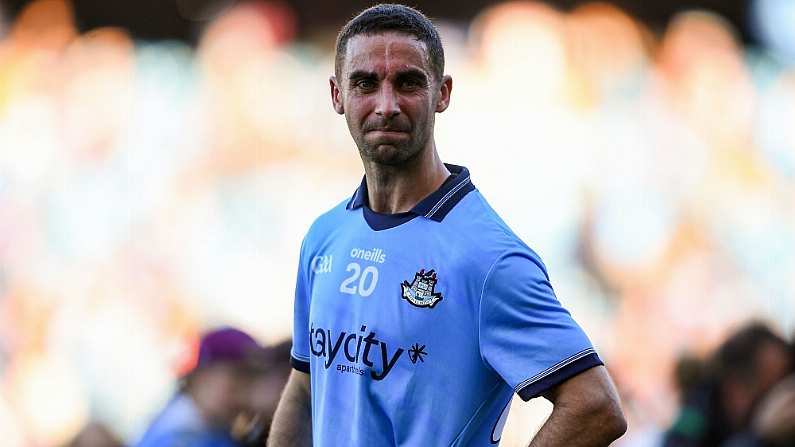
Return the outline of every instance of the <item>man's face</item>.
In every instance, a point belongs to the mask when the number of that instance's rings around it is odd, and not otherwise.
[[[227,429],[237,415],[248,409],[249,394],[251,381],[249,375],[239,364],[220,362],[201,369],[194,380],[193,394],[204,416],[208,418],[211,425]]]
[[[413,158],[425,148],[433,134],[434,122],[434,113],[444,111],[449,103],[452,81],[448,75],[441,80],[435,79],[429,60],[426,45],[412,36],[394,32],[372,35],[356,35],[349,40],[339,79],[332,77],[330,81],[333,106],[337,112],[345,115],[350,132],[364,160],[386,165],[400,165]]]

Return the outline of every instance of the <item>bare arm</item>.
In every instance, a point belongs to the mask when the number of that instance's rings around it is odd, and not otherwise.
[[[560,384],[544,396],[554,404],[552,413],[532,441],[529,447],[566,446],[577,447],[606,446],[624,434],[627,428],[619,402],[618,394],[604,366],[597,366],[581,373]]]
[[[268,440],[267,447],[303,447],[312,445],[311,404],[310,375],[293,369],[286,385],[275,413]]]

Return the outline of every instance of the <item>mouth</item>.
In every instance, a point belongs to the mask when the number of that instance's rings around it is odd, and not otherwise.
[[[387,135],[398,135],[407,134],[407,132],[406,131],[391,129],[373,129],[366,132],[369,133],[373,133]]]
[[[409,140],[410,135],[406,132],[391,130],[372,130],[367,132],[366,138],[369,143],[375,145],[380,145],[395,146],[404,143]]]
[[[404,130],[393,128],[376,128],[374,129],[370,129],[365,132],[368,134],[376,137],[397,138],[408,136],[408,132]]]

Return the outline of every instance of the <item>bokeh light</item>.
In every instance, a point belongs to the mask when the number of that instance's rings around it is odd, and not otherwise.
[[[352,194],[363,172],[344,120],[332,111],[328,90],[334,30],[318,30],[324,41],[300,40],[296,11],[280,2],[221,2],[212,10],[205,2],[177,1],[181,15],[203,25],[197,47],[173,41],[135,41],[125,29],[108,27],[78,32],[71,3],[64,0],[35,0],[4,27],[0,17],[0,431],[5,446],[59,446],[91,420],[104,422],[129,443],[137,439],[151,416],[169,396],[203,329],[221,324],[235,324],[269,343],[285,338],[291,330],[294,277],[301,238],[315,217]],[[760,318],[787,334],[795,333],[795,72],[791,64],[791,1],[754,1],[754,17],[768,47],[745,47],[728,21],[709,11],[683,11],[658,31],[609,2],[584,2],[566,12],[532,0],[490,5],[469,22],[441,21],[454,87],[450,109],[437,118],[437,145],[445,161],[469,166],[475,183],[503,217],[545,260],[560,298],[590,334],[620,387],[631,429],[620,445],[650,445],[670,421],[677,404],[670,371],[681,353],[706,354],[732,329],[750,318]],[[502,445],[524,445],[551,409],[547,403],[514,403]]]

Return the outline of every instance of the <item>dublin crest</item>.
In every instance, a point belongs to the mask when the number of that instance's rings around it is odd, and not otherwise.
[[[411,285],[408,281],[404,281],[401,285],[402,293],[402,298],[407,300],[411,304],[417,307],[425,307],[432,308],[443,298],[441,294],[434,291],[435,286],[437,282],[437,276],[435,270],[430,270],[427,272],[423,269],[416,273]]]

